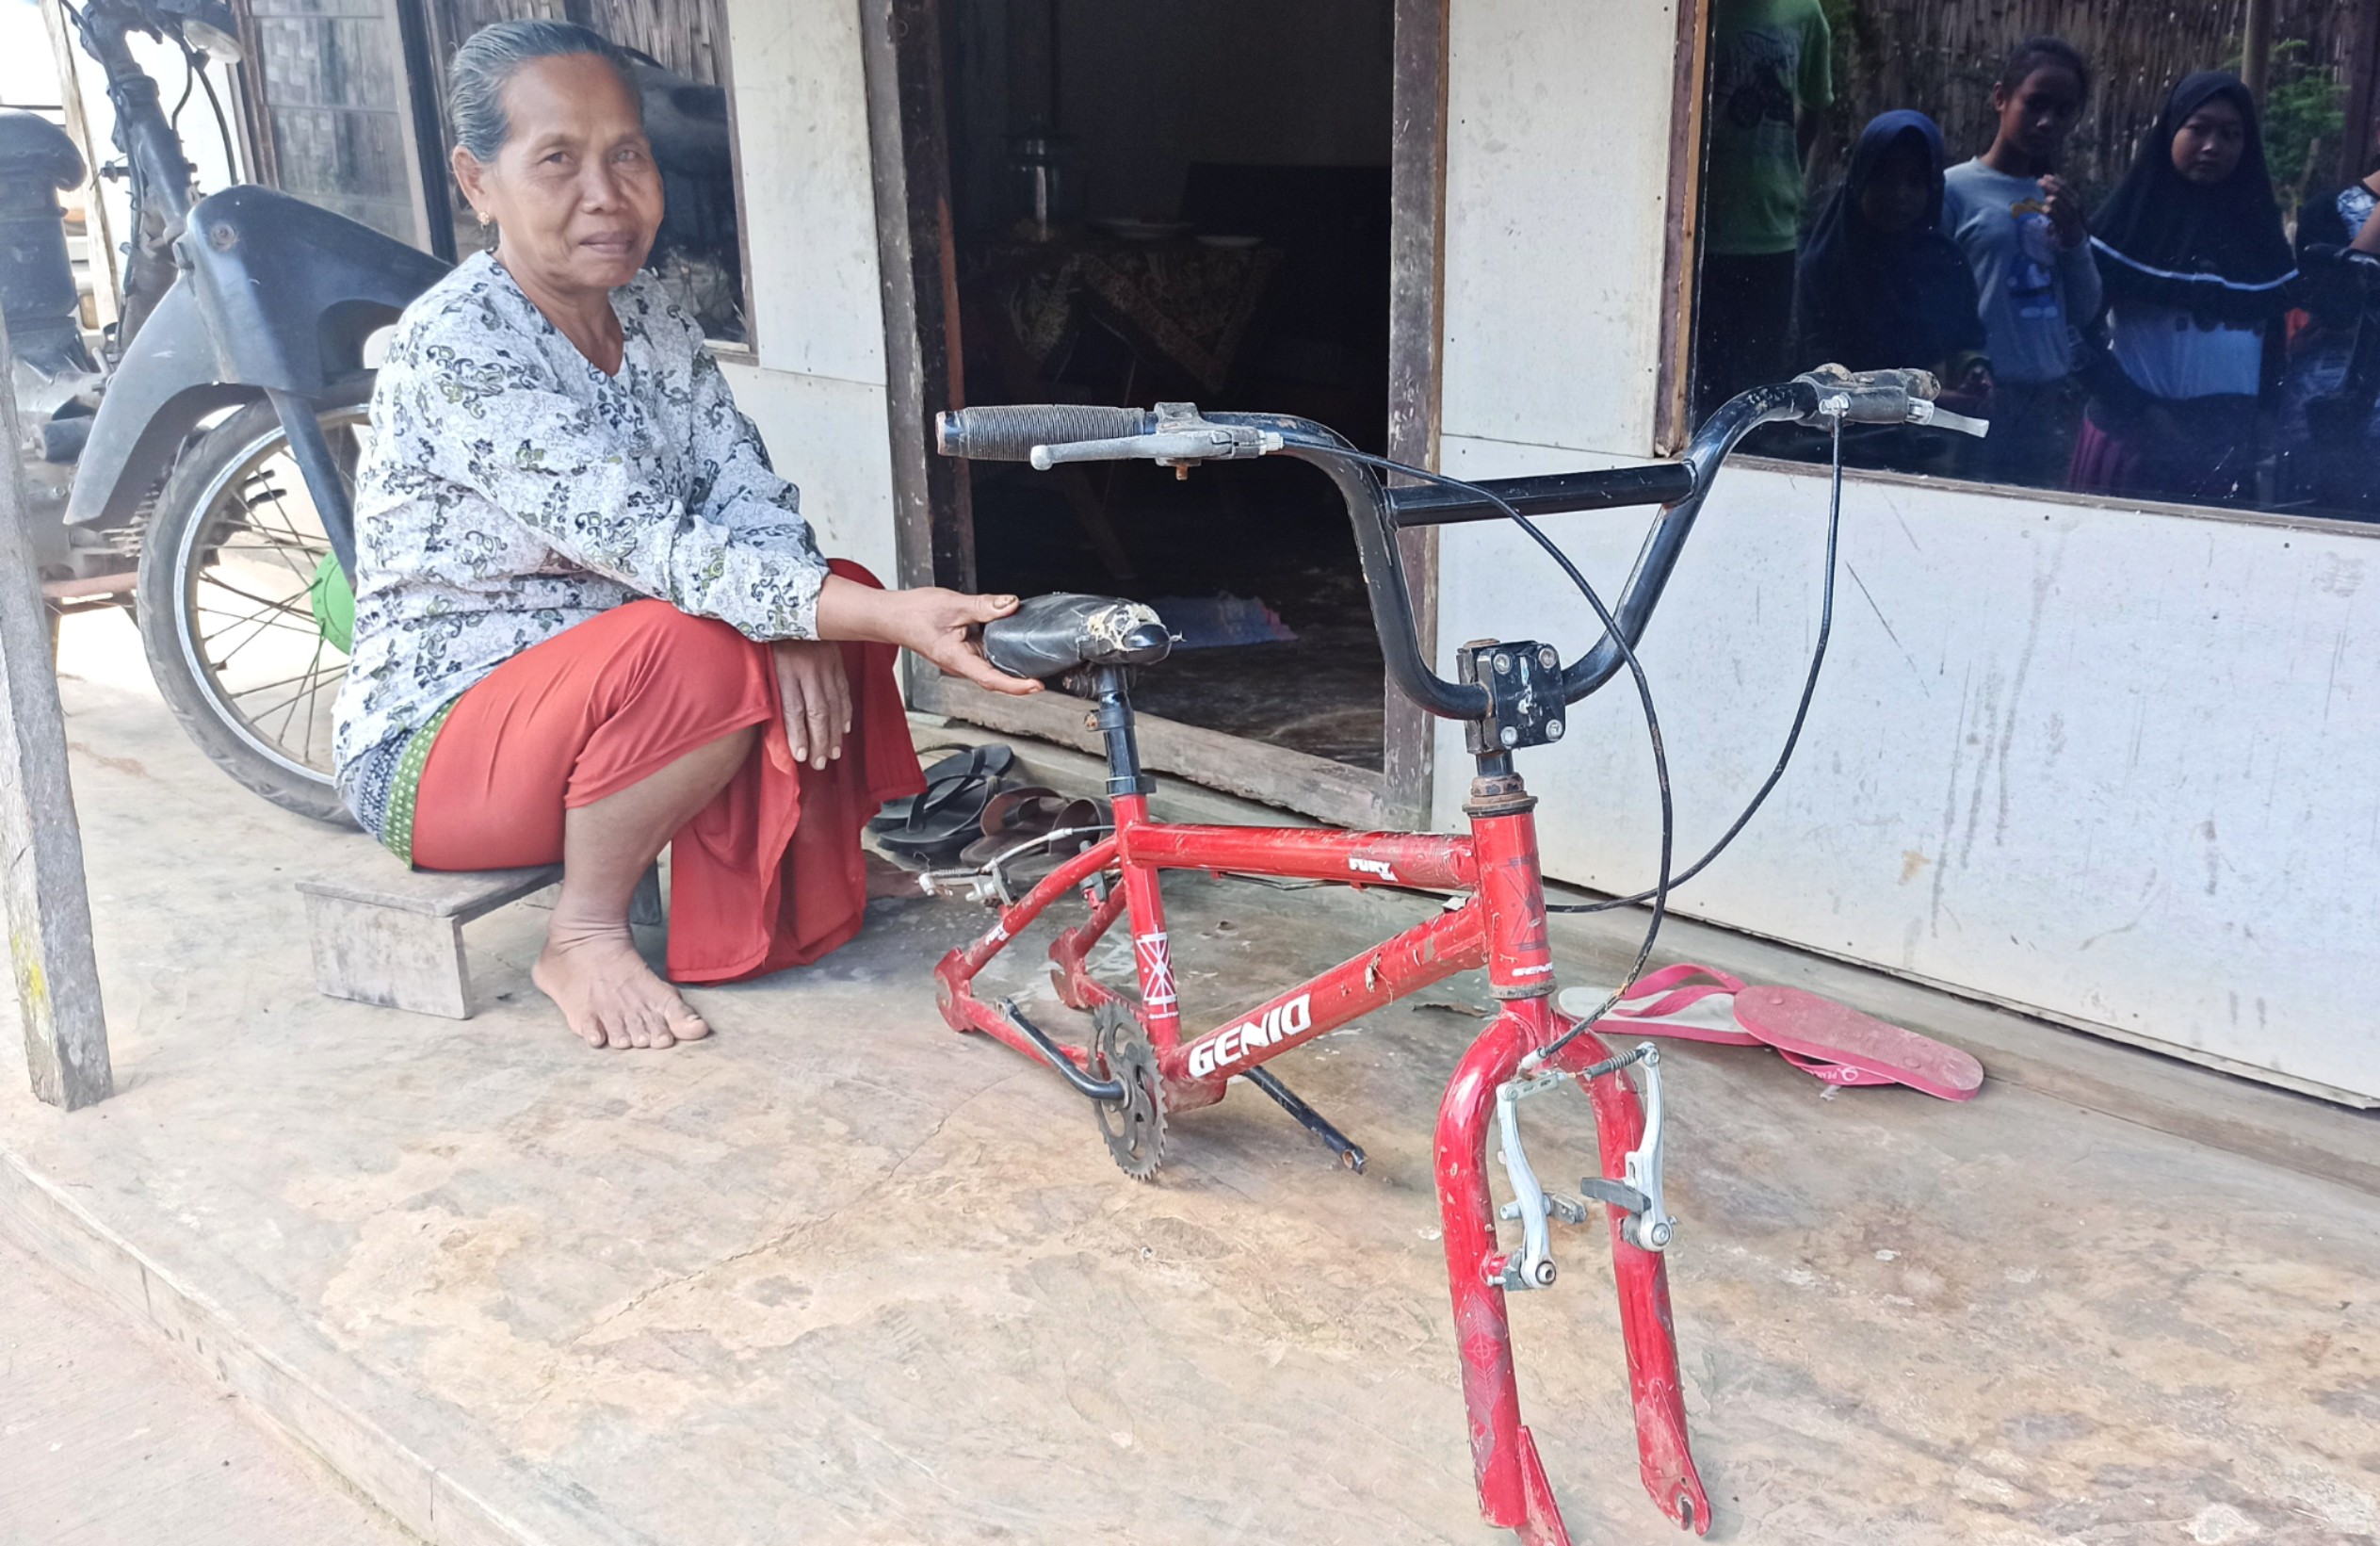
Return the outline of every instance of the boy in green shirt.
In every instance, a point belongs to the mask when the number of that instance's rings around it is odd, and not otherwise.
[[[1805,200],[1805,164],[1818,129],[1818,114],[1832,103],[1831,33],[1819,0],[1719,0],[1714,20],[1706,137],[1701,271],[1694,373],[1696,422],[1739,391],[1789,376],[1789,335],[1797,238]]]

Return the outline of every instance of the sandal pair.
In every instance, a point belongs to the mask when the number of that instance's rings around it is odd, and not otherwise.
[[[998,791],[986,803],[978,823],[981,835],[958,854],[959,862],[994,871],[1006,895],[1022,894],[1072,857],[1097,843],[1113,826],[1112,808],[1105,799],[1070,798],[1045,787],[1028,786]]]
[[[1944,1100],[1967,1100],[1979,1091],[1984,1071],[1972,1055],[1803,989],[1749,985],[1730,974],[1694,963],[1681,963],[1652,973],[1633,984],[1595,1025],[1601,1035],[1654,1034],[1724,1045],[1770,1046],[1794,1066],[1829,1084],[1845,1087],[1900,1083]],[[1570,988],[1557,997],[1557,1008],[1574,1017],[1593,1010],[1598,998],[1583,988]]]

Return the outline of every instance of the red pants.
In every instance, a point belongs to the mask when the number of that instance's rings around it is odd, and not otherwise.
[[[843,643],[854,714],[842,757],[821,771],[792,761],[769,649],[718,621],[692,617],[657,599],[620,606],[522,652],[465,692],[438,733],[420,780],[413,835],[414,863],[429,870],[483,870],[559,862],[565,812],[633,785],[699,746],[751,724],[765,726],[749,761],[672,840],[668,973],[678,982],[721,982],[812,963],[858,934],[866,897],[860,831],[885,801],[924,789],[898,690],[893,645]],[[874,586],[865,568],[834,560],[833,572]]]

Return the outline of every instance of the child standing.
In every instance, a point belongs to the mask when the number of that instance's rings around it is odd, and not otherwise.
[[[2291,341],[2278,426],[2290,497],[2309,497],[2322,512],[2380,520],[2380,321],[2374,321],[2374,301],[2380,299],[2380,170],[2308,199],[2300,210],[2296,231],[2297,254],[2304,276],[2308,323]],[[2380,136],[2371,149],[2380,154]]]
[[[1993,388],[1975,283],[1958,248],[1941,228],[1944,201],[1943,142],[1937,126],[1922,112],[1897,110],[1879,115],[1865,127],[1855,146],[1846,176],[1821,214],[1800,256],[1795,301],[1799,364],[1806,367],[1833,362],[1855,371],[1916,366],[1935,373],[1944,382],[1943,406],[1964,413],[1983,412]],[[1859,460],[1912,471],[1951,471],[1950,435],[1898,427],[1857,437]]]
[[[1980,475],[1998,481],[2053,488],[2064,482],[2080,400],[2072,378],[2080,329],[2098,313],[2102,291],[2079,201],[2052,170],[2087,98],[2091,76],[2080,52],[2057,38],[2033,37],[2014,48],[1991,94],[1999,121],[1995,140],[1985,153],[1947,171],[1945,224],[1975,276],[1995,383],[1989,436],[1980,446]]]
[[[2200,71],[2177,85],[2129,171],[2098,213],[2093,238],[2108,304],[2112,349],[2092,377],[2092,395],[2076,447],[2070,480],[2074,489],[2198,502],[2233,503],[2251,486],[2266,325],[2295,302],[2298,276],[2270,180],[2252,98],[2237,75]]]
[[[1787,370],[1798,233],[1805,199],[1805,168],[1820,127],[1819,114],[1832,102],[1831,36],[1821,0],[1717,0],[1713,27],[1701,258],[1693,371],[1696,423],[1741,389],[1783,380]]]

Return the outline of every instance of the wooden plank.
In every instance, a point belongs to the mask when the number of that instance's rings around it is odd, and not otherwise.
[[[560,880],[560,864],[505,870],[456,872],[397,869],[384,854],[363,860],[372,868],[368,875],[319,877],[295,883],[301,895],[344,901],[398,912],[466,921]]]
[[[464,1020],[473,1015],[467,958],[461,937],[462,916],[413,911],[316,891],[306,894],[310,945],[318,990],[328,997]]]
[[[2274,16],[2273,0],[2245,0],[2242,31],[2241,77],[2251,97],[2260,107],[2264,105],[2270,74]]]
[[[41,0],[41,10],[55,61],[65,129],[84,157],[87,176],[81,189],[85,220],[87,263],[91,281],[95,317],[102,328],[116,323],[121,314],[121,257],[100,181],[99,169],[113,154],[113,147],[93,138],[85,106],[79,70],[84,62],[76,43],[76,36],[59,0]]]
[[[2380,3],[2367,0],[2356,15],[2348,43],[2345,69],[2347,87],[2336,177],[2342,183],[2364,176],[2375,131],[2380,129]]]
[[[1439,466],[1444,274],[1449,0],[1397,0],[1392,92],[1391,272],[1388,455],[1410,465]],[[1434,719],[1390,685],[1384,688],[1383,787],[1385,811],[1397,824],[1424,824],[1429,820],[1434,762]],[[1433,528],[1399,533],[1423,658],[1436,659],[1438,533]]]
[[[1710,0],[1678,0],[1675,77],[1671,123],[1668,211],[1660,304],[1654,454],[1668,457],[1682,448],[1691,433],[1691,367],[1702,155],[1702,123],[1706,106]]]
[[[1303,754],[1141,713],[1138,718],[1138,742],[1145,770],[1176,774],[1202,785],[1359,830],[1396,825],[1381,774]],[[913,697],[920,709],[1095,754],[1102,750],[1101,739],[1090,723],[1091,704],[1055,691],[1027,699],[994,693],[921,667],[913,685]]]
[[[0,700],[0,919],[6,926],[32,1089],[39,1098],[71,1111],[112,1095],[112,1078],[80,840],[69,773],[66,739],[44,608],[26,529],[21,468],[12,453],[0,479],[0,675],[7,691]],[[23,444],[12,384],[0,381],[0,448]],[[0,361],[8,358],[5,322],[0,322]]]
[[[883,305],[899,584],[972,588],[975,571],[971,508],[965,465],[932,452],[931,420],[935,410],[963,405],[946,131],[943,113],[939,7],[935,0],[863,0],[862,41]]]

